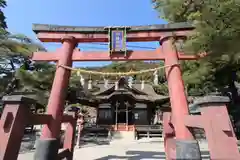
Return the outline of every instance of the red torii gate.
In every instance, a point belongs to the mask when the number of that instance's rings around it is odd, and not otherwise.
[[[39,39],[43,42],[62,42],[62,47],[53,53],[48,53],[40,52],[34,53],[32,59],[36,61],[55,61],[59,65],[72,67],[72,61],[120,61],[143,60],[164,60],[166,66],[172,66],[165,69],[169,89],[169,93],[172,111],[172,115],[176,138],[179,144],[184,146],[181,151],[177,151],[180,158],[191,157],[190,159],[199,159],[200,155],[198,144],[185,124],[183,120],[185,116],[189,114],[187,98],[185,94],[183,81],[181,75],[181,71],[178,60],[195,60],[199,58],[198,56],[190,55],[185,55],[181,53],[177,53],[176,48],[172,45],[174,38],[185,37],[195,28],[185,23],[183,24],[151,25],[149,26],[133,26],[128,29],[126,40],[129,42],[134,42],[159,41],[162,46],[153,51],[128,51],[126,56],[120,53],[115,53],[111,55],[107,52],[83,52],[75,48],[78,43],[93,42],[109,42],[109,36],[107,30],[103,27],[74,27],[64,26],[48,25],[34,24],[33,29]],[[50,124],[44,126],[36,153],[40,157],[46,157],[44,159],[55,153],[50,153],[50,151],[55,149],[60,130],[60,126],[62,117],[65,97],[70,75],[70,71],[62,67],[57,67],[46,113],[52,115],[53,119]],[[192,149],[189,150],[186,144],[190,144],[190,148],[194,147],[196,152],[194,154]]]
[[[39,115],[30,113],[28,106],[35,102],[23,96],[9,96],[3,97],[4,107],[0,122],[0,135],[1,139],[0,148],[0,160],[17,159],[21,141],[23,135],[24,129],[27,124],[45,124],[35,154],[35,160],[48,160],[65,158],[72,160],[76,125],[76,112],[72,115],[63,115],[63,111],[66,94],[66,90],[69,82],[70,72],[66,67],[71,67],[73,61],[120,61],[143,60],[164,60],[166,65],[165,70],[168,83],[171,106],[171,113],[164,113],[163,123],[166,155],[168,160],[173,159],[201,159],[200,149],[196,140],[195,140],[188,127],[199,127],[204,129],[205,131],[209,146],[211,158],[221,160],[229,159],[238,160],[240,156],[238,150],[236,140],[229,117],[227,112],[226,105],[227,100],[222,101],[205,99],[200,103],[203,108],[201,110],[201,115],[189,115],[188,106],[179,64],[178,60],[196,60],[200,56],[186,55],[177,52],[173,42],[175,38],[183,38],[194,29],[191,25],[183,24],[158,25],[148,26],[134,26],[129,28],[126,40],[130,42],[143,41],[159,41],[162,46],[153,51],[128,51],[124,54],[114,52],[110,55],[109,52],[82,52],[76,48],[77,44],[81,42],[108,42],[109,37],[108,32],[104,27],[72,27],[35,24],[33,27],[39,39],[44,42],[62,42],[62,47],[55,52],[50,54],[41,52],[34,53],[32,59],[38,61],[54,61],[58,63],[47,108],[47,113]],[[59,154],[59,138],[61,123],[68,123],[68,128],[65,133],[64,146],[63,150]],[[210,125],[214,122],[214,126]]]

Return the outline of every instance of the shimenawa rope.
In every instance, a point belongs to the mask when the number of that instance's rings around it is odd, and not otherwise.
[[[137,71],[121,72],[105,72],[95,71],[91,71],[83,69],[77,68],[73,68],[68,66],[62,65],[58,65],[58,67],[62,67],[66,69],[73,70],[71,71],[76,71],[78,73],[94,75],[111,76],[125,76],[136,75],[145,73],[152,72],[162,69],[169,67],[176,66],[174,65],[179,65],[179,63],[177,63],[175,64],[162,66],[154,68],[148,69]]]

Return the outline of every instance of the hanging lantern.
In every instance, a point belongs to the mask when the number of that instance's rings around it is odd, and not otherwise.
[[[91,78],[88,82],[88,89],[92,89],[92,81]]]
[[[115,84],[115,90],[118,90],[118,81],[116,81]]]
[[[144,90],[144,87],[145,83],[144,85],[145,81],[143,79],[141,82],[141,90]]]
[[[155,73],[153,74],[154,76],[154,85],[158,85],[158,71],[157,70],[153,72]]]

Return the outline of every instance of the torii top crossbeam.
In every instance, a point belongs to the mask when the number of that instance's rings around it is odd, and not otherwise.
[[[33,30],[37,35],[38,39],[43,42],[61,42],[62,37],[66,35],[75,37],[79,43],[90,42],[108,42],[108,32],[107,27],[84,27],[62,26],[57,25],[37,24],[33,24]],[[187,23],[177,23],[173,24],[164,24],[158,25],[136,26],[130,26],[127,32],[127,41],[130,42],[138,42],[155,41],[159,41],[163,33],[169,32],[173,32],[174,34],[179,35],[185,36],[186,32],[193,30],[194,28],[193,26]]]
[[[55,25],[37,24],[33,24],[33,30],[36,34],[38,39],[43,42],[62,42],[62,39],[67,36],[74,37],[77,43],[96,42],[109,42],[108,27],[83,27],[63,26]],[[184,37],[194,29],[194,27],[187,23],[177,23],[173,24],[150,25],[144,26],[135,26],[127,27],[126,42],[137,42],[158,41],[162,38],[165,33],[171,33],[179,37]],[[72,56],[72,61],[113,61],[150,60],[164,60],[165,56],[161,53],[161,49],[159,48],[155,50],[141,51],[127,51],[125,57],[123,54],[117,53],[110,55],[108,51],[104,52],[104,51],[99,52],[93,51],[82,52],[82,51],[76,49]],[[38,52],[33,55],[32,59],[38,61],[57,61],[60,55],[55,52],[50,54],[46,54],[46,52]],[[192,55],[185,55],[179,52],[179,59],[184,60],[194,60],[198,58],[198,56]]]

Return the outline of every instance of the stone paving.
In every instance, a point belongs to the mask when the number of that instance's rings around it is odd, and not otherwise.
[[[76,148],[74,154],[74,160],[157,160],[161,159],[163,160],[165,159],[165,155],[163,146],[163,142],[159,140],[150,140],[142,139],[144,140],[134,141],[132,142],[116,141],[109,144],[98,145],[94,144],[90,144],[86,145],[81,148]],[[33,158],[34,152],[30,152],[26,153],[23,153],[19,154],[19,156],[18,160],[32,160]],[[203,142],[203,143],[200,144],[201,149],[203,158],[204,160],[209,159],[209,155],[207,151],[207,144]]]

